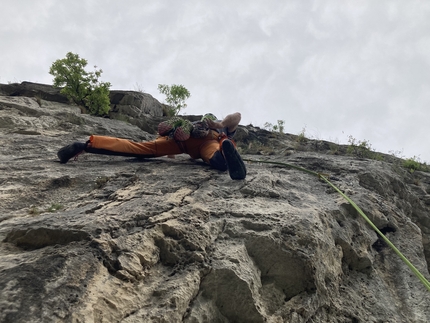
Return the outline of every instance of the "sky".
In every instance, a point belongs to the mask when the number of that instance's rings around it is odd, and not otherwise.
[[[359,142],[366,141],[376,151],[430,163],[429,134],[430,109],[430,0],[267,0],[263,1],[251,0],[210,1],[136,0],[2,0],[0,14],[0,83],[6,84],[26,81],[53,84],[49,69],[55,60],[64,58],[69,51],[88,61],[87,71],[94,71],[93,66],[103,70],[101,80],[112,84],[111,89],[144,91],[164,103],[166,97],[158,92],[158,84],[184,85],[192,93],[183,114],[198,115],[211,112],[220,118],[238,110],[242,115],[241,124],[262,127],[267,123],[277,124],[278,120],[284,121],[284,132],[294,134],[304,133],[306,137],[347,145],[350,137]]]

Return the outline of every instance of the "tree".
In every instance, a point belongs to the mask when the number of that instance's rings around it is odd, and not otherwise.
[[[158,87],[159,91],[166,96],[166,102],[171,106],[170,115],[178,115],[181,110],[187,107],[185,100],[190,97],[190,92],[182,85],[174,85],[170,86],[162,84],[159,84]]]
[[[70,52],[66,54],[66,58],[57,60],[51,65],[49,73],[54,76],[53,85],[56,87],[62,87],[61,93],[67,96],[72,101],[80,107],[83,113],[89,112],[91,115],[103,116],[109,113],[110,108],[109,89],[111,85],[109,82],[100,82],[99,79],[103,71],[101,69],[97,70],[97,65],[94,72],[87,72],[85,68],[88,62],[77,54]]]

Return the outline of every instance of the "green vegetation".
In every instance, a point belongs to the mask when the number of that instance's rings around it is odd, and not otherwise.
[[[430,171],[430,167],[425,163],[421,162],[419,158],[415,156],[411,158],[409,158],[403,161],[403,167],[404,167],[410,171],[412,173],[416,171],[421,171],[428,172]]]
[[[299,143],[305,143],[309,140],[308,139],[305,134],[306,132],[306,127],[303,127],[301,132],[298,134],[297,141]]]
[[[347,154],[361,158],[366,158],[380,161],[384,160],[383,154],[376,152],[372,147],[371,143],[367,140],[358,140],[351,135],[348,135],[348,145],[346,149]],[[392,156],[404,160],[401,165],[412,173],[416,171],[430,172],[430,166],[423,162],[421,162],[419,158],[415,156],[412,158],[405,159],[402,151],[390,151]],[[295,140],[297,141],[295,148],[297,150],[303,150],[306,143],[310,140],[313,140],[306,135],[306,127],[303,127],[301,131],[297,136]],[[276,126],[269,122],[264,123],[263,128],[269,131],[284,133],[284,120],[278,120]],[[335,143],[328,143],[331,154],[337,155],[346,152],[341,149],[341,145],[337,142]],[[255,153],[257,147],[250,148],[252,147],[247,147],[244,151],[247,153]],[[258,147],[258,152],[263,151],[262,147]],[[269,152],[265,152],[265,154],[272,154]]]
[[[160,93],[166,95],[166,103],[172,108],[168,112],[168,116],[173,116],[178,115],[181,110],[187,107],[185,100],[190,97],[190,92],[182,85],[174,85],[170,86],[162,84],[159,84],[158,87]]]
[[[109,177],[98,177],[95,182],[94,188],[96,189],[100,189],[104,187],[110,179]]]
[[[60,59],[55,61],[50,68],[49,73],[54,76],[53,85],[56,87],[61,87],[61,93],[67,96],[71,101],[80,106],[83,113],[89,113],[98,116],[103,116],[109,113],[110,108],[109,89],[111,85],[109,82],[101,82],[99,79],[103,71],[95,66],[95,72],[87,72],[85,69],[88,61],[78,56],[80,55],[69,52],[64,59]]]
[[[351,135],[350,134],[348,141],[349,145],[347,148],[347,154],[349,154],[355,156],[359,158],[367,158],[376,160],[381,161],[385,158],[379,153],[375,152],[372,146],[368,140],[362,140],[364,141],[357,140]]]
[[[364,141],[356,140],[351,134],[348,138],[349,147],[348,145],[347,152],[348,154],[356,156],[360,158],[372,158],[373,154],[373,151],[370,142],[367,140],[362,140]]]
[[[56,203],[52,204],[51,205],[47,210],[47,212],[55,212],[63,208],[63,205]]]
[[[266,122],[263,127],[267,130],[270,131],[282,133],[284,133],[285,123],[285,121],[283,120],[277,120],[277,124],[273,125],[272,123]]]
[[[42,214],[40,213],[48,212],[52,213],[62,209],[65,207],[62,205],[57,203],[53,203],[50,207],[45,210],[40,210],[35,206],[31,206],[29,210],[29,214],[35,216]]]

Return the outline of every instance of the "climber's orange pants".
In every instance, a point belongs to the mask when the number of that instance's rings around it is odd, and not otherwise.
[[[158,157],[168,155],[173,155],[185,153],[190,155],[194,159],[202,158],[206,163],[210,164],[210,160],[216,152],[220,150],[219,134],[215,131],[210,131],[206,137],[202,138],[195,138],[191,137],[187,140],[182,142],[178,142],[169,137],[160,137],[153,141],[143,142],[135,142],[130,140],[105,136],[91,135],[90,142],[87,152],[108,154],[111,152],[116,155],[150,157]]]

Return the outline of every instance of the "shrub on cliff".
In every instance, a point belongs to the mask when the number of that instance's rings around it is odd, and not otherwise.
[[[103,71],[95,66],[95,72],[87,72],[85,68],[88,62],[77,54],[69,52],[64,59],[60,59],[55,61],[50,68],[49,73],[54,76],[53,85],[57,87],[62,87],[61,93],[67,96],[72,101],[81,107],[82,112],[98,116],[102,116],[107,115],[110,109],[109,88],[112,85],[108,82],[101,82],[99,79]]]
[[[182,85],[175,85],[170,86],[163,84],[158,84],[158,88],[161,93],[166,95],[166,101],[171,108],[168,114],[171,116],[179,114],[180,110],[186,108],[187,104],[184,101],[190,97],[190,92]]]

